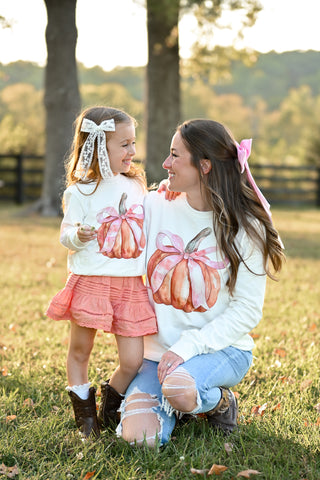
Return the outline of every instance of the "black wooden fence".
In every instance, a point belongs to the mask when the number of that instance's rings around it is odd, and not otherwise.
[[[268,200],[273,205],[311,205],[320,207],[320,167],[310,166],[289,166],[267,165],[252,165],[250,168],[256,182]],[[41,194],[41,188],[43,179],[44,163],[44,157],[35,155],[9,155],[0,154],[0,201],[12,201],[19,204],[38,199]]]
[[[34,155],[25,155],[19,154],[15,155],[7,154],[0,154],[0,201],[12,201],[19,204],[38,199],[41,195],[44,167],[44,156]]]

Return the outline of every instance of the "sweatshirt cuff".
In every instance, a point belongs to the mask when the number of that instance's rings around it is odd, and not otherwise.
[[[75,235],[74,236],[72,239],[72,244],[78,249],[82,249],[86,247],[86,243],[81,242],[78,237],[79,236]]]
[[[195,344],[191,342],[189,342],[184,339],[181,339],[178,341],[169,348],[169,350],[178,355],[186,362],[189,359],[201,354],[201,353]]]
[[[78,251],[83,249],[86,248],[86,243],[81,242],[78,237],[76,232],[78,231],[76,230],[74,231],[66,231],[61,235],[60,240],[63,245],[67,248],[74,251]]]

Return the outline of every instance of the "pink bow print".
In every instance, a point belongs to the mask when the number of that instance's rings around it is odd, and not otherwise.
[[[156,240],[157,249],[163,252],[173,253],[160,261],[155,268],[151,277],[150,282],[153,293],[157,292],[161,286],[166,275],[179,263],[184,259],[187,260],[190,278],[192,298],[192,303],[195,309],[201,306],[207,309],[209,308],[206,302],[205,293],[205,280],[203,276],[201,268],[198,262],[202,262],[208,266],[217,269],[221,269],[226,268],[228,261],[216,262],[207,258],[206,255],[216,251],[218,247],[210,247],[202,250],[189,253],[185,251],[184,243],[181,237],[165,230],[159,233]],[[164,245],[163,241],[165,237],[169,238],[172,245]]]
[[[131,208],[127,210],[125,214],[120,214],[112,207],[107,207],[100,211],[97,215],[97,221],[102,224],[112,222],[105,239],[103,246],[100,250],[100,253],[104,252],[109,253],[113,249],[116,239],[118,233],[121,227],[123,221],[127,221],[132,231],[135,241],[141,251],[140,241],[142,234],[142,229],[136,222],[137,219],[142,220],[144,219],[144,210],[143,205],[137,204],[133,204]],[[140,208],[141,213],[138,212]]]

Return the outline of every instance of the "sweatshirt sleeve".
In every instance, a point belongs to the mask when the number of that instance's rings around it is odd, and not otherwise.
[[[75,193],[71,190],[67,189],[64,194],[64,200],[65,208],[64,217],[62,221],[60,232],[60,241],[62,245],[69,249],[73,251],[79,251],[86,248],[86,244],[80,241],[77,235],[78,224],[82,224],[85,217],[85,211],[84,207],[82,203]]]
[[[241,251],[246,264],[242,261],[239,266],[236,284],[233,294],[229,299],[228,305],[225,310],[200,329],[191,329],[183,331],[179,340],[171,346],[170,350],[180,356],[186,361],[194,356],[223,349],[239,341],[243,336],[247,334],[258,324],[262,317],[262,312],[264,300],[266,283],[266,275],[263,263],[263,255],[259,248],[253,245],[245,234],[242,243],[246,247]]]

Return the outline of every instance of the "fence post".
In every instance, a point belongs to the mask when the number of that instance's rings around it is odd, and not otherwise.
[[[316,206],[319,207],[320,207],[320,167],[318,167],[317,170],[317,185],[316,202]]]
[[[23,158],[22,154],[20,154],[16,156],[17,165],[16,163],[16,193],[15,197],[16,199],[16,203],[21,204],[23,204],[24,200],[24,194],[23,173]]]

